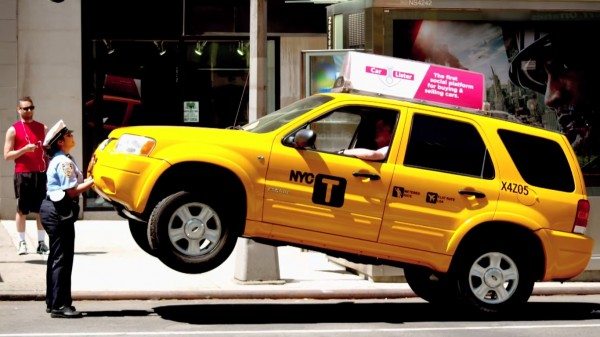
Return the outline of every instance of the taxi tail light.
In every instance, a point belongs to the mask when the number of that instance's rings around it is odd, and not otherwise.
[[[585,234],[587,228],[590,211],[590,205],[589,201],[581,198],[578,202],[577,208],[576,215],[573,228],[573,233]]]

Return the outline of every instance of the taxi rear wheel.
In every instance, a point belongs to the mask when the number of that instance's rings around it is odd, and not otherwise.
[[[456,301],[456,294],[447,275],[439,274],[434,272],[430,269],[418,266],[408,266],[404,268],[404,275],[408,284],[415,294],[430,303],[435,304],[448,304]]]
[[[193,274],[206,272],[215,268],[225,261],[231,253],[237,240],[234,229],[236,228],[234,212],[225,212],[225,206],[219,203],[189,192],[182,191],[168,196],[156,205],[149,219],[149,228],[151,244],[156,250],[156,255],[164,264],[173,269],[181,272]]]
[[[510,309],[527,302],[532,292],[535,281],[531,266],[527,262],[527,253],[511,246],[499,244],[495,244],[490,247],[475,245],[471,246],[465,253],[458,267],[457,276],[458,293],[464,304],[482,313],[501,313],[506,312]]]
[[[134,240],[139,247],[145,252],[153,256],[157,256],[154,250],[150,244],[150,239],[148,231],[148,223],[130,219],[128,220],[130,232]]]

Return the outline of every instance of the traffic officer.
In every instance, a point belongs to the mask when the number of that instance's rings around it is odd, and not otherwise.
[[[41,222],[49,237],[50,249],[47,262],[46,285],[46,311],[50,313],[52,318],[77,318],[83,316],[72,306],[71,287],[71,279],[74,254],[75,231],[74,224],[78,217],[79,209],[79,195],[93,186],[93,178],[84,179],[81,171],[70,156],[70,152],[75,146],[72,131],[68,129],[64,122],[60,120],[48,131],[43,144],[50,159],[47,171],[47,192],[40,209]]]

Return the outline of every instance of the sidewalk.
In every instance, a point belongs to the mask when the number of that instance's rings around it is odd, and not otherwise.
[[[306,298],[320,299],[401,298],[415,296],[406,283],[389,283],[373,282],[348,271],[343,267],[328,260],[326,255],[287,246],[278,248],[280,284],[243,284],[234,279],[237,248],[226,262],[217,268],[207,273],[192,275],[177,272],[168,268],[157,259],[147,254],[137,247],[130,234],[127,222],[123,220],[83,220],[76,223],[75,259],[72,280],[73,297],[77,300],[92,299],[112,300],[155,299],[219,299]],[[45,295],[46,256],[36,254],[37,240],[35,221],[28,221],[26,229],[29,254],[20,256],[16,254],[16,233],[14,221],[0,220],[0,300],[43,300]],[[537,283],[533,294],[542,295],[567,294],[600,294],[600,282]]]

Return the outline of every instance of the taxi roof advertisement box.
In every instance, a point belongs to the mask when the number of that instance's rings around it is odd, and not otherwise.
[[[379,55],[356,52],[351,51],[347,53],[342,70],[344,82],[349,81],[351,89],[403,98],[440,103],[457,107],[473,109],[483,109],[485,88],[484,83],[484,74],[466,70],[436,65],[415,61]]]

